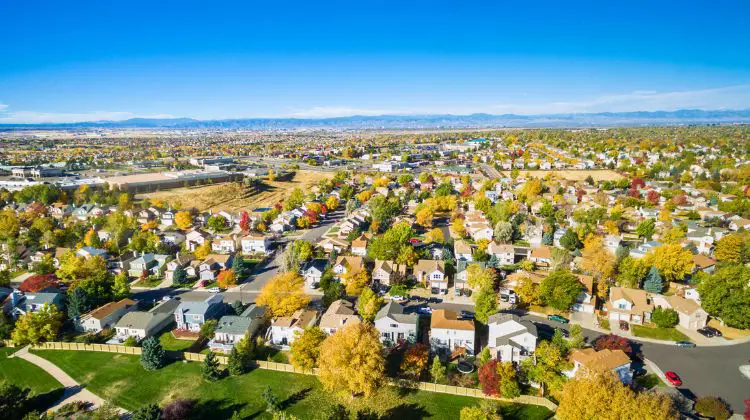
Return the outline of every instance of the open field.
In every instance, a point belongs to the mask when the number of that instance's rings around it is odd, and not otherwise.
[[[245,209],[250,210],[260,207],[270,207],[285,199],[294,188],[298,187],[307,193],[311,187],[323,179],[333,177],[332,173],[314,171],[298,170],[290,181],[264,181],[259,188],[250,189],[239,183],[227,183],[215,185],[188,187],[150,193],[138,194],[137,199],[147,198],[164,201],[178,208],[189,208],[194,207],[201,211],[210,210],[214,212],[225,210],[231,212]]]
[[[94,393],[126,409],[133,409],[152,402],[165,403],[177,397],[196,399],[196,418],[230,418],[234,412],[241,411],[241,418],[270,418],[261,395],[266,387],[271,387],[287,412],[301,418],[327,418],[326,414],[334,403],[334,397],[323,389],[316,377],[258,369],[244,375],[226,377],[214,383],[207,383],[201,377],[201,363],[173,363],[155,372],[147,372],[141,366],[139,356],[91,352],[51,350],[34,352],[53,362]],[[376,410],[383,415],[377,418],[409,419],[429,418],[438,419],[458,419],[460,408],[479,402],[475,398],[386,387],[371,405],[371,409]],[[507,419],[547,419],[552,414],[544,407],[504,404],[502,416]]]
[[[13,348],[0,348],[0,383],[5,382],[13,384],[23,388],[27,387],[31,389],[33,394],[43,394],[61,387],[61,384],[55,379],[40,368],[20,358],[9,358],[7,357],[20,349]]]
[[[521,177],[528,177],[543,178],[549,174],[553,174],[558,179],[563,179],[573,181],[584,181],[589,175],[596,181],[616,181],[624,178],[623,176],[612,170],[608,170],[603,170],[520,170],[519,173]],[[499,171],[505,175],[509,175],[510,171]]]

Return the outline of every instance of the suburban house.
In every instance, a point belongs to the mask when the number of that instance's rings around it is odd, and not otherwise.
[[[702,309],[699,303],[692,299],[688,299],[675,295],[670,296],[660,295],[654,295],[653,300],[653,306],[673,309],[678,313],[679,321],[679,325],[686,329],[694,331],[703,328],[707,325],[708,315],[706,311]]]
[[[312,309],[298,309],[292,316],[284,317],[280,317],[273,320],[267,333],[266,338],[271,345],[283,347],[291,345],[296,338],[296,332],[301,334],[304,329],[316,325],[318,318],[318,312]]]
[[[310,288],[314,288],[316,284],[319,284],[328,264],[328,260],[324,259],[312,259],[304,264],[301,270],[301,274],[305,280],[305,287]]]
[[[438,293],[447,294],[448,286],[448,278],[446,274],[444,261],[440,260],[419,260],[417,264],[414,268],[414,274],[417,281],[423,283],[432,289],[432,293]]]
[[[622,321],[639,325],[650,321],[651,315],[654,305],[647,291],[639,289],[635,289],[620,287],[610,287],[609,302],[605,305],[608,313],[610,321],[614,326],[617,322]]]
[[[551,252],[551,248],[546,246],[540,246],[540,247],[532,249],[529,259],[534,262],[539,266],[545,267],[549,267],[551,265],[552,257]]]
[[[405,314],[403,306],[396,302],[390,301],[379,310],[375,318],[374,325],[380,333],[381,341],[387,348],[403,342],[416,343],[419,316],[416,314]]]
[[[364,269],[364,261],[362,257],[358,256],[338,256],[335,263],[333,267],[333,273],[339,278],[346,276],[350,277],[356,274]]]
[[[252,233],[243,237],[242,237],[240,241],[243,254],[249,255],[254,254],[267,254],[270,250],[270,246],[271,242],[270,237],[264,235],[254,234]]]
[[[174,278],[174,273],[178,267],[184,269],[189,265],[192,260],[192,254],[178,253],[175,258],[166,264],[165,280],[173,282]]]
[[[335,250],[337,253],[341,253],[345,251],[349,248],[349,243],[345,241],[334,238],[325,238],[317,243],[317,246],[323,249],[325,253],[329,253],[329,254]]]
[[[387,286],[391,285],[391,281],[398,277],[402,279],[406,279],[406,265],[402,264],[398,264],[392,261],[382,260],[375,260],[374,267],[372,273],[372,280],[377,281],[380,285]]]
[[[472,265],[478,265],[483,268],[487,267],[485,262],[470,262],[463,260],[458,260],[456,266],[454,282],[454,286],[456,290],[465,289],[470,289],[468,282],[468,267]]]
[[[480,224],[475,224],[467,228],[467,231],[474,241],[485,240],[492,241],[494,232],[492,228],[488,224],[484,223],[478,223]]]
[[[110,328],[127,313],[137,309],[137,302],[130,299],[123,299],[116,302],[110,302],[82,316],[79,321],[79,327],[82,331],[98,333],[104,329]]]
[[[178,246],[182,244],[186,241],[186,235],[178,231],[167,231],[160,235],[161,241],[165,244],[173,246]]]
[[[588,313],[593,314],[596,307],[596,297],[593,291],[594,284],[594,280],[593,276],[579,274],[577,276],[579,280],[584,286],[585,289],[580,293],[576,300],[576,303],[571,307],[571,311]]]
[[[443,309],[433,311],[431,320],[430,343],[431,351],[439,355],[446,356],[452,355],[455,352],[460,352],[470,356],[474,354],[475,338],[475,326],[473,321],[469,320],[459,320],[456,312]]]
[[[212,252],[220,254],[234,254],[237,250],[237,241],[235,236],[231,235],[224,235],[215,238],[211,243]]]
[[[590,370],[592,371],[601,370],[614,372],[623,384],[630,385],[633,380],[633,372],[631,368],[631,361],[627,354],[619,349],[614,350],[606,349],[598,351],[592,348],[576,349],[572,350],[569,359],[574,364],[571,370],[564,372],[568,377],[572,378],[580,371]]]
[[[210,254],[198,265],[198,274],[199,280],[211,281],[215,280],[220,270],[230,267],[232,259],[232,255],[224,254]]]
[[[351,253],[355,255],[364,257],[367,253],[367,249],[368,239],[364,233],[357,238],[352,241],[351,246]]]
[[[508,361],[517,363],[531,355],[535,351],[538,335],[537,328],[535,324],[528,320],[522,320],[518,316],[510,314],[498,313],[489,317],[487,325],[488,325],[489,333],[487,346],[489,347],[492,357],[500,361]]]
[[[118,340],[123,341],[129,337],[133,337],[139,341],[146,338],[153,336],[163,330],[174,321],[174,313],[181,301],[174,299],[170,299],[154,307],[148,311],[133,311],[125,313],[115,325],[116,337]]]
[[[204,323],[210,319],[218,319],[220,315],[224,312],[223,296],[214,294],[201,301],[182,301],[175,311],[174,317],[177,324],[177,329],[182,330],[187,330],[197,332]]]
[[[500,265],[510,265],[514,264],[515,252],[513,245],[509,244],[498,244],[494,242],[490,242],[487,248],[487,253],[492,256],[496,257]]]
[[[144,275],[147,276],[153,274],[156,270],[154,269],[158,266],[158,262],[156,259],[156,255],[152,253],[143,253],[142,255],[138,256],[131,260],[129,262],[128,276],[136,278],[140,277]]]
[[[61,311],[65,309],[65,294],[54,289],[50,289],[40,292],[22,294],[17,292],[11,293],[10,297],[12,308],[12,316],[16,318],[27,313],[37,312],[43,308],[45,304],[54,305]]]
[[[257,306],[253,304],[248,307],[239,315],[226,315],[221,317],[218,322],[213,339],[209,343],[209,348],[213,351],[228,354],[237,343],[245,337],[254,338],[259,332],[266,322],[266,307],[262,306]]]
[[[319,325],[321,329],[329,335],[333,334],[339,329],[351,324],[356,324],[361,322],[361,318],[355,313],[354,306],[351,302],[341,299],[332,303],[326,312],[321,317]]]
[[[206,232],[199,229],[194,229],[186,234],[186,241],[188,245],[188,250],[192,252],[196,250],[199,247],[203,245],[206,241],[210,240],[210,235]]]
[[[471,246],[464,240],[456,240],[454,243],[454,255],[456,260],[472,261],[473,259]]]

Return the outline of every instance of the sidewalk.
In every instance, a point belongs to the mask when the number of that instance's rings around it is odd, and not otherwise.
[[[102,406],[106,401],[86,389],[61,369],[49,361],[33,354],[28,351],[28,345],[9,357],[19,357],[41,368],[63,385],[65,389],[63,396],[49,411],[55,411],[66,404],[78,401],[82,401],[90,404],[93,409]],[[128,414],[127,410],[118,407],[118,411],[123,415]]]

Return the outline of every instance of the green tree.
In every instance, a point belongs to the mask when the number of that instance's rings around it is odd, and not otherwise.
[[[227,363],[227,369],[230,374],[234,376],[242,375],[247,372],[247,367],[245,362],[236,347],[233,347],[230,352]]]
[[[15,328],[11,336],[13,342],[18,346],[23,346],[27,344],[37,344],[43,342],[55,340],[63,324],[63,315],[54,304],[45,303],[41,309],[35,312],[29,312],[21,316],[16,322]]]
[[[632,288],[640,288],[641,283],[648,273],[649,272],[649,268],[642,259],[637,259],[627,256],[619,263],[619,273],[617,277],[618,286]]]
[[[112,290],[114,300],[119,300],[127,298],[130,296],[130,287],[128,279],[126,273],[121,273],[114,277],[114,282]]]
[[[569,327],[570,339],[570,347],[575,348],[583,348],[585,343],[585,339],[583,335],[582,327],[578,324],[574,324]]]
[[[430,370],[430,374],[434,383],[443,383],[446,378],[446,369],[440,361],[438,357],[435,356]]]
[[[535,357],[526,359],[522,363],[522,369],[529,379],[540,384],[540,392],[543,396],[547,390],[555,391],[560,389],[565,381],[565,376],[562,372],[569,370],[572,367],[561,350],[547,341],[542,341],[537,347],[535,353]]]
[[[266,411],[271,413],[279,411],[281,406],[281,402],[275,394],[270,386],[267,386],[264,390],[262,397],[263,400],[266,404]]]
[[[159,369],[166,364],[166,353],[158,339],[152,336],[145,339],[142,344],[141,363],[145,370],[152,371]]]
[[[643,289],[651,293],[656,294],[661,293],[664,288],[664,282],[662,277],[659,271],[656,267],[651,267],[643,283]]]
[[[544,304],[562,311],[567,310],[574,304],[577,298],[584,289],[584,287],[577,277],[567,270],[556,270],[542,280],[539,290],[539,295]]]
[[[183,267],[182,267],[178,265],[174,271],[173,270],[172,279],[174,285],[182,285],[186,283],[187,281],[187,274]]]
[[[636,234],[640,237],[648,239],[646,240],[651,240],[655,231],[655,219],[647,219],[639,224],[636,229]]]
[[[82,288],[78,287],[74,289],[70,290],[69,289],[67,306],[68,318],[77,322],[80,317],[92,309],[92,302],[87,293]]]
[[[665,328],[669,328],[673,327],[678,324],[679,320],[679,315],[675,310],[668,308],[656,307],[652,313],[651,319],[658,327]]]
[[[475,316],[477,321],[486,324],[490,316],[497,312],[497,298],[494,289],[487,287],[483,287],[480,291],[472,296],[475,303]]]
[[[2,418],[10,420],[22,420],[29,410],[30,401],[29,397],[31,390],[28,388],[21,388],[15,384],[7,383],[0,383],[0,413],[2,413]]]
[[[711,275],[701,281],[697,288],[701,298],[701,305],[709,314],[720,319],[731,327],[745,329],[750,327],[750,268],[743,265],[731,265],[718,269]]]
[[[567,229],[563,235],[560,239],[560,245],[564,248],[570,251],[573,251],[577,249],[580,249],[583,245],[576,232],[572,229]]]
[[[217,358],[216,354],[209,350],[205,357],[201,371],[202,377],[206,380],[211,381],[215,381],[221,378],[221,372],[218,358]]]
[[[365,320],[372,322],[383,304],[383,299],[376,294],[370,287],[365,287],[360,295],[358,299],[358,311],[361,317]]]

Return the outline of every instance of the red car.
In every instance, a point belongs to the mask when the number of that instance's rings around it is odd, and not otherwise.
[[[666,378],[672,385],[676,386],[680,386],[682,385],[682,381],[681,379],[675,372],[671,371],[667,371],[665,374]]]

